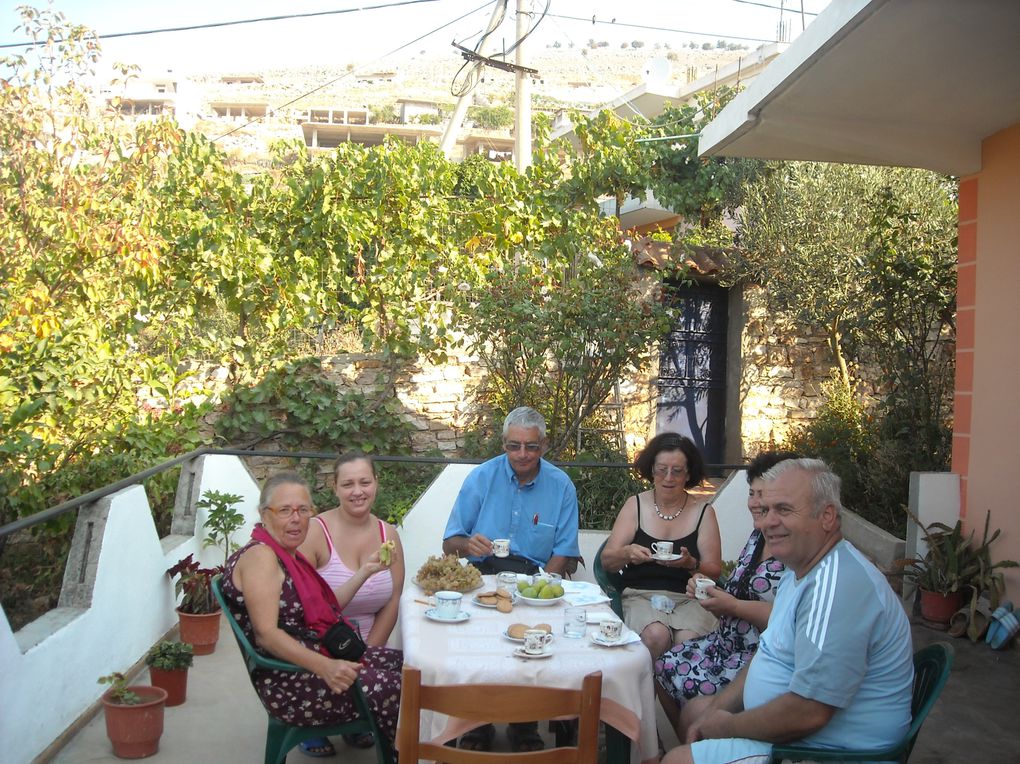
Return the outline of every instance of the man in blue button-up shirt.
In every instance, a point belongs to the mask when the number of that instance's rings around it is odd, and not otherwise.
[[[503,426],[503,442],[505,453],[478,466],[466,478],[456,500],[444,534],[443,552],[467,558],[485,574],[504,570],[522,573],[535,573],[539,565],[549,572],[563,573],[579,557],[578,536],[578,508],[575,488],[566,473],[541,458],[547,449],[546,424],[540,413],[528,407],[519,407],[508,415]],[[537,731],[537,721],[509,725],[508,735],[513,751],[540,750],[545,746]],[[489,724],[470,731],[461,738],[458,745],[461,749],[491,751],[495,728]],[[493,557],[492,539],[510,539],[510,557]]]
[[[538,565],[550,572],[563,573],[567,565],[579,556],[578,537],[578,508],[575,488],[567,474],[541,457],[547,449],[546,424],[540,413],[528,407],[519,407],[508,415],[503,426],[503,441],[505,453],[480,465],[467,476],[458,495],[444,534],[443,552],[468,558],[484,572],[511,570],[518,572],[534,572]],[[510,558],[493,558],[492,539],[510,539]]]

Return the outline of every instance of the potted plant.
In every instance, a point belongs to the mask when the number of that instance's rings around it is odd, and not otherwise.
[[[921,616],[932,627],[945,629],[966,598],[968,604],[970,629],[976,630],[981,628],[976,619],[979,598],[986,597],[994,610],[1005,587],[1003,576],[999,569],[1018,565],[1015,561],[1009,560],[991,563],[989,546],[1001,533],[997,530],[989,537],[990,512],[986,517],[984,532],[980,545],[975,545],[973,531],[965,538],[960,520],[950,527],[942,523],[934,523],[925,527],[914,517],[924,535],[928,548],[923,557],[899,560],[898,564],[905,579],[912,582],[920,590]],[[976,640],[980,635],[974,634],[970,637]]]
[[[116,757],[130,759],[143,758],[157,753],[164,722],[164,707],[167,694],[165,690],[158,687],[139,685],[128,686],[126,677],[119,672],[98,678],[99,683],[112,685],[102,696],[107,732]]]
[[[190,554],[167,571],[171,578],[176,576],[175,593],[182,598],[177,610],[179,616],[181,641],[192,644],[195,656],[213,653],[219,634],[220,611],[211,589],[211,580],[223,570],[223,565],[204,569]],[[242,501],[242,496],[216,491],[206,491],[195,507],[209,510],[203,527],[208,533],[203,542],[203,547],[224,545],[224,566],[234,546],[230,535],[244,524],[244,515],[234,508]]]
[[[179,616],[181,641],[192,644],[195,656],[213,653],[219,634],[220,609],[212,593],[212,579],[220,572],[220,568],[203,568],[190,554],[168,570],[168,575],[172,578],[176,577],[175,591],[181,598],[177,611]]]
[[[186,698],[188,669],[193,665],[193,648],[191,644],[184,642],[161,641],[150,649],[145,659],[148,666],[152,685],[163,688],[167,693],[166,706],[175,706],[184,703]]]
[[[210,490],[204,492],[201,500],[196,503],[196,508],[208,509],[207,518],[203,526],[208,532],[202,547],[219,546],[222,542],[224,550],[224,566],[236,546],[231,539],[231,534],[243,526],[245,518],[236,508],[243,498],[239,495]]]

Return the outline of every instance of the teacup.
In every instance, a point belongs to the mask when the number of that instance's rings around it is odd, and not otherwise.
[[[607,641],[618,641],[622,635],[623,622],[619,620],[613,619],[600,622],[600,633],[602,638]]]
[[[674,543],[671,541],[659,541],[651,543],[651,546],[653,553],[659,556],[668,556],[672,554]]]
[[[524,644],[523,648],[525,652],[531,655],[539,655],[544,653],[547,645],[552,641],[553,635],[543,630],[535,629],[530,629],[524,632]]]
[[[715,581],[706,577],[701,577],[695,580],[695,597],[700,600],[707,599],[710,597],[708,590],[716,585]]]
[[[439,591],[434,594],[436,605],[435,610],[438,617],[445,619],[455,619],[460,615],[462,596],[459,592],[447,591]]]
[[[510,552],[510,539],[495,539],[491,541],[493,554],[496,557],[504,558],[509,556]]]

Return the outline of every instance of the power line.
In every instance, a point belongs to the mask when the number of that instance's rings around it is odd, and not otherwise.
[[[802,9],[798,10],[791,7],[786,7],[768,4],[754,0],[730,0],[733,2],[756,6],[776,10],[784,11],[795,14],[805,16],[803,15],[817,16],[818,12],[809,12]]]
[[[399,1],[370,6],[326,11],[281,15],[231,21],[217,22],[184,26],[107,34],[95,34],[96,39],[108,39],[187,31],[192,31],[265,22],[270,22],[350,13],[425,3],[438,2],[438,0],[399,0]],[[16,47],[27,47],[46,44],[49,40],[35,40],[30,42],[0,44],[0,49]]]
[[[649,30],[709,37],[767,43],[777,41],[773,38],[759,38],[707,32],[702,32],[664,27],[618,22],[614,19],[610,21],[601,21],[594,16],[589,18],[563,15],[547,14],[552,17],[588,23]]]

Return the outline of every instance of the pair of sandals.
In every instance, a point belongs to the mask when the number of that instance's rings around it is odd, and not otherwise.
[[[315,758],[322,758],[335,756],[337,752],[330,740],[324,737],[305,740],[299,744],[299,748],[304,755]],[[363,749],[371,748],[376,744],[373,734],[369,732],[346,734],[342,736],[347,746]]]
[[[507,732],[512,752],[527,752],[544,750],[545,744],[538,732],[537,722],[509,724]],[[488,752],[492,750],[495,733],[495,728],[493,724],[485,724],[468,732],[461,737],[457,747],[461,749],[482,752]]]
[[[992,614],[985,639],[992,648],[998,650],[1003,649],[1009,645],[1020,630],[1020,621],[1013,611],[1013,603],[1005,600]]]

